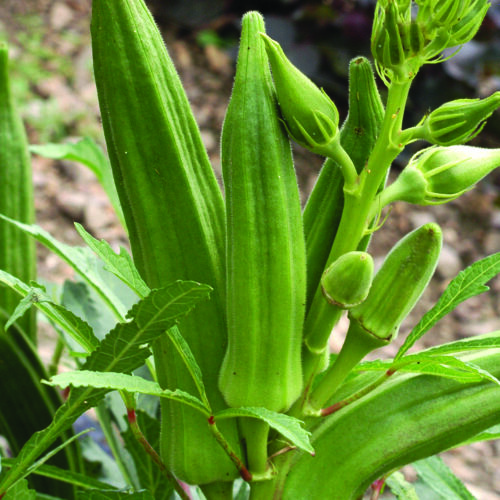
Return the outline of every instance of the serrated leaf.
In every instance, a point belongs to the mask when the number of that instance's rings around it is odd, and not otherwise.
[[[147,491],[143,490],[135,492],[131,492],[111,490],[92,490],[88,491],[81,491],[77,493],[77,500],[146,500],[155,500],[151,493]]]
[[[142,365],[150,354],[149,349],[143,346],[150,343],[174,325],[177,320],[188,313],[195,305],[199,301],[207,298],[211,290],[209,286],[190,281],[177,281],[160,289],[152,290],[148,296],[133,306],[126,316],[133,320],[126,323],[119,323],[111,330],[98,347],[87,360],[82,369],[94,371],[103,371],[130,372]]]
[[[105,389],[144,394],[160,397],[177,401],[188,405],[198,410],[208,417],[210,412],[199,399],[184,391],[177,389],[173,391],[161,388],[157,382],[151,381],[137,376],[113,372],[100,372],[84,370],[70,372],[66,372],[53,376],[47,384],[57,386],[63,389],[70,386],[77,387],[90,387],[98,389]]]
[[[314,455],[314,449],[310,442],[310,437],[311,433],[302,427],[303,422],[293,417],[280,413],[275,412],[261,407],[242,407],[240,408],[231,408],[220,411],[214,415],[216,421],[220,419],[243,417],[256,418],[265,422],[287,439],[295,446],[300,449]]]
[[[80,318],[64,307],[53,302],[51,298],[43,292],[42,286],[36,283],[32,286],[27,285],[17,278],[4,271],[0,270],[0,283],[7,285],[23,297],[27,297],[32,291],[32,296],[38,296],[37,300],[31,300],[31,305],[33,305],[45,314],[45,316],[67,332],[73,339],[89,353],[93,351],[99,344],[99,340],[95,336],[90,326]]]
[[[177,281],[166,287],[153,291],[144,299],[132,307],[127,316],[132,320],[128,323],[120,323],[111,331],[87,359],[81,369],[107,372],[116,371],[131,372],[141,366],[150,354],[150,350],[143,345],[151,342],[161,335],[181,317],[187,314],[197,302],[206,298],[211,288],[194,282]],[[100,401],[109,389],[75,388],[70,391],[68,399],[57,411],[51,424],[45,429],[34,434],[22,448],[13,467],[0,483],[0,492],[14,483],[25,474],[26,470],[43,451],[82,414]]]
[[[432,456],[423,460],[418,461],[412,464],[416,470],[419,478],[437,494],[441,500],[475,500],[475,497],[469,492],[465,486],[453,473],[440,458],[436,456]]]
[[[455,308],[459,304],[469,298],[484,292],[489,289],[485,284],[500,272],[500,252],[474,263],[466,269],[460,272],[449,284],[433,308],[427,312],[413,329],[396,355],[395,360],[400,359],[413,345],[420,338],[433,326],[441,319]]]
[[[56,159],[63,159],[77,162],[86,166],[94,173],[104,189],[123,227],[125,228],[124,218],[112,175],[111,167],[108,159],[100,148],[92,139],[85,137],[76,143],[32,145],[29,148],[31,152],[47,158]]]
[[[390,487],[391,491],[396,497],[399,500],[419,500],[417,494],[413,485],[404,478],[403,474],[399,472],[396,472],[387,477],[386,484]]]
[[[479,338],[469,338],[429,348],[424,351],[426,354],[430,355],[454,353],[495,348],[500,348],[500,332],[492,332],[485,337]]]
[[[150,290],[140,275],[129,253],[122,247],[120,247],[120,253],[116,254],[106,240],[98,240],[91,235],[79,224],[75,223],[76,229],[82,238],[93,251],[103,260],[106,265],[105,269],[111,272],[126,284],[142,298],[148,294]]]
[[[39,290],[37,286],[35,286],[30,289],[27,295],[23,297],[4,326],[5,330],[6,330],[11,326],[28,311],[32,307],[33,303],[39,302],[44,300],[43,295],[39,292],[45,292],[44,288],[40,285]]]
[[[193,379],[202,400],[206,408],[209,410],[210,406],[203,382],[202,372],[194,356],[187,343],[176,326],[168,330],[167,334],[184,362]]]
[[[12,224],[33,237],[53,253],[57,255],[72,267],[81,277],[86,282],[90,285],[103,300],[113,312],[119,320],[123,320],[126,311],[125,307],[98,271],[99,266],[97,258],[89,248],[85,247],[71,246],[58,241],[50,235],[47,231],[36,225],[30,225],[22,223],[6,217],[0,214],[0,218]]]

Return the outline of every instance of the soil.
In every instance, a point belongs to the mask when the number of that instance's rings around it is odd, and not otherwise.
[[[400,337],[404,337],[421,315],[432,306],[449,281],[464,267],[478,259],[500,250],[500,201],[499,176],[495,175],[458,200],[442,206],[422,208],[401,204],[395,204],[383,228],[374,235],[370,250],[378,262],[402,235],[425,222],[436,221],[444,228],[444,249],[435,278],[419,304],[401,330]],[[25,55],[16,43],[18,31],[26,29],[22,21],[24,14],[35,14],[44,20],[45,30],[42,43],[56,53],[70,57],[73,69],[70,77],[61,77],[55,74],[31,83],[35,93],[42,98],[54,98],[63,115],[78,109],[87,122],[94,123],[97,137],[101,140],[97,99],[90,69],[91,54],[89,32],[90,0],[3,0],[0,6],[0,20],[13,42],[12,56],[21,60]],[[82,244],[72,224],[76,221],[82,223],[95,237],[107,239],[114,247],[126,244],[126,238],[103,191],[93,175],[85,167],[69,162],[48,160],[33,155],[33,166],[36,197],[37,223],[61,240],[70,244]],[[175,28],[164,32],[168,47],[185,87],[215,171],[220,179],[219,135],[231,89],[234,72],[233,60],[227,53],[212,46],[202,48],[187,37],[178,37]],[[500,278],[490,283],[490,292],[468,300],[442,321],[420,342],[418,347],[433,345],[459,338],[500,329]],[[500,500],[500,441],[477,444],[443,454],[444,459],[479,500]],[[296,146],[296,166],[302,197],[305,201],[317,177],[322,161]],[[39,247],[39,274],[43,278],[61,283],[72,276],[72,271],[56,257]],[[44,330],[44,355],[50,358],[52,333]],[[332,337],[332,349],[339,349],[342,337],[343,322]],[[31,143],[38,143],[40,132],[30,125],[28,130]],[[80,134],[77,123],[66,124],[70,136]],[[397,348],[396,344],[387,347],[383,355],[392,356]],[[492,138],[490,146],[500,148],[500,138]],[[25,118],[36,111],[28,106],[24,110]]]

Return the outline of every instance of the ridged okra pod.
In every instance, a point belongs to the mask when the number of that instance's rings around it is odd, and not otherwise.
[[[220,377],[220,386],[226,400],[232,406],[262,406],[279,412],[289,407],[301,392],[301,337],[305,303],[305,250],[298,188],[292,160],[290,145],[283,126],[279,119],[264,42],[259,33],[264,31],[264,22],[259,14],[251,12],[244,17],[243,28],[234,87],[224,124],[222,135],[222,165],[226,196],[227,224],[227,300],[228,346]]]
[[[317,289],[329,255],[341,217],[343,205],[343,177],[337,162],[328,158],[324,164],[317,181],[304,209],[304,226],[307,254],[307,299],[310,303]],[[365,57],[357,57],[351,61],[349,71],[349,113],[340,131],[340,143],[353,162],[358,172],[362,170],[376,141],[384,113],[384,108],[379,95],[370,62]]]
[[[6,44],[0,43],[0,213],[16,220],[29,224],[34,222],[33,188],[31,166],[28,150],[28,143],[23,123],[15,107],[11,93],[8,71],[8,50]],[[0,220],[0,238],[1,242],[0,261],[0,268],[7,271],[27,283],[36,279],[36,263],[35,240],[11,224]],[[32,341],[36,344],[36,331],[35,312],[34,308],[22,317],[16,323]],[[0,308],[11,314],[20,300],[18,295],[6,287],[0,287]]]
[[[500,407],[500,387],[490,381],[466,384],[455,380],[429,375],[418,375],[406,373],[393,375],[390,380],[359,400],[326,418],[313,434],[312,443],[316,452],[314,457],[304,453],[292,461],[290,472],[287,476],[282,500],[294,500],[300,498],[339,500],[353,500],[361,497],[372,482],[405,465],[457,446],[479,433],[498,423]],[[500,375],[500,355],[498,349],[490,349],[467,355],[466,360],[497,377]]]
[[[201,368],[211,406],[216,411],[226,406],[218,387],[218,375],[227,342],[224,305],[224,210],[223,199],[182,86],[159,32],[143,0],[94,0],[92,14],[92,43],[95,74],[104,130],[115,181],[125,217],[135,264],[150,288],[160,287],[176,279],[193,280],[213,286],[212,297],[179,323],[180,331],[192,350]],[[189,483],[204,484],[220,480],[230,480],[237,475],[236,469],[214,440],[203,417],[185,405],[162,400],[162,424],[161,447],[162,458],[177,477]],[[164,388],[181,389],[196,395],[196,389],[188,371],[166,336],[153,345],[158,381]],[[235,421],[220,422],[220,429],[235,450],[239,452]]]

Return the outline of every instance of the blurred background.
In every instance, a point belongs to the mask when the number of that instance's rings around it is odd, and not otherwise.
[[[280,42],[290,59],[328,93],[339,108],[341,119],[346,117],[348,88],[347,74],[349,59],[359,55],[370,57],[370,32],[375,0],[146,0],[156,19],[184,84],[215,171],[220,178],[219,135],[231,89],[242,13],[257,9],[264,14],[268,33]],[[60,143],[88,136],[104,146],[92,69],[89,27],[92,0],[0,0],[0,38],[9,41],[14,92],[32,144]],[[494,172],[476,188],[456,201],[427,209],[396,203],[383,228],[374,235],[371,251],[379,261],[402,235],[425,222],[437,221],[444,228],[444,246],[441,260],[431,286],[401,332],[401,337],[435,301],[448,282],[464,267],[488,254],[500,251],[500,172]],[[113,245],[126,245],[125,236],[104,193],[91,172],[81,165],[64,160],[52,160],[33,155],[37,223],[61,240],[71,244],[82,244],[72,225],[78,221],[98,238],[105,238]],[[424,66],[412,87],[405,122],[407,126],[417,123],[426,112],[451,99],[484,97],[500,89],[500,4],[495,1],[477,37],[446,63]],[[462,337],[500,329],[500,279],[490,283],[491,292],[466,301],[432,331],[420,346],[431,345]],[[480,500],[500,500],[500,444],[493,442],[479,444],[445,454],[445,460]],[[316,179],[323,160],[294,145],[297,174],[304,203]],[[39,272],[43,278],[61,283],[71,276],[71,271],[54,256],[39,247]],[[486,147],[500,147],[500,114],[499,110],[492,115],[483,131],[471,144]],[[332,339],[332,350],[340,346],[343,327],[342,323]],[[52,333],[47,329],[43,346],[50,358]],[[407,162],[410,153],[403,153],[396,162],[395,172]],[[385,355],[394,355],[395,345],[386,350]],[[384,98],[385,90],[381,83],[380,90]]]

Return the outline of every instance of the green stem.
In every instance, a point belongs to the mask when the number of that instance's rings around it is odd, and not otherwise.
[[[385,177],[392,162],[402,149],[399,140],[404,107],[406,102],[411,82],[404,83],[394,83],[390,86],[385,114],[380,133],[371,155],[366,166],[360,175],[356,190],[344,190],[344,208],[337,233],[325,268],[346,252],[356,250],[371,221],[369,217],[378,190]],[[341,316],[324,298],[318,286],[305,322],[305,339],[304,362],[306,366],[310,362],[306,359],[311,356],[316,356],[323,351],[333,328]]]
[[[332,153],[329,157],[338,163],[341,169],[344,179],[344,190],[350,192],[354,192],[358,181],[358,174],[355,166],[351,158],[347,153],[342,146],[340,142],[340,133],[337,136],[335,147]]]
[[[136,439],[153,461],[159,468],[162,473],[169,481],[173,486],[176,492],[182,500],[190,500],[190,498],[173,475],[167,468],[156,451],[147,440],[138,424],[135,411],[133,408],[127,408],[127,414],[128,420],[132,433]]]
[[[65,347],[65,343],[61,337],[58,337],[56,345],[49,365],[47,369],[49,376],[53,376],[57,374],[60,360]]]
[[[346,399],[339,401],[328,407],[322,409],[320,413],[325,417],[334,413],[347,406],[360,399],[374,390],[388,380],[388,378],[394,374],[394,371],[388,370],[385,373],[375,380],[375,381]]]
[[[313,412],[317,412],[335,393],[352,369],[370,352],[375,349],[380,347],[380,341],[368,335],[357,322],[353,321],[350,325],[345,341],[335,361],[312,392],[308,401],[308,405]]]
[[[234,451],[227,440],[225,439],[223,435],[219,430],[216,424],[214,416],[210,416],[208,420],[209,427],[213,435],[218,443],[223,449],[234,464],[243,480],[249,482],[252,480],[252,475],[247,468],[243,462]]]
[[[268,465],[268,447],[269,425],[265,422],[259,419],[251,418],[241,418],[239,424],[242,438],[245,439],[247,460],[248,466],[252,473],[260,475],[266,473]]]

